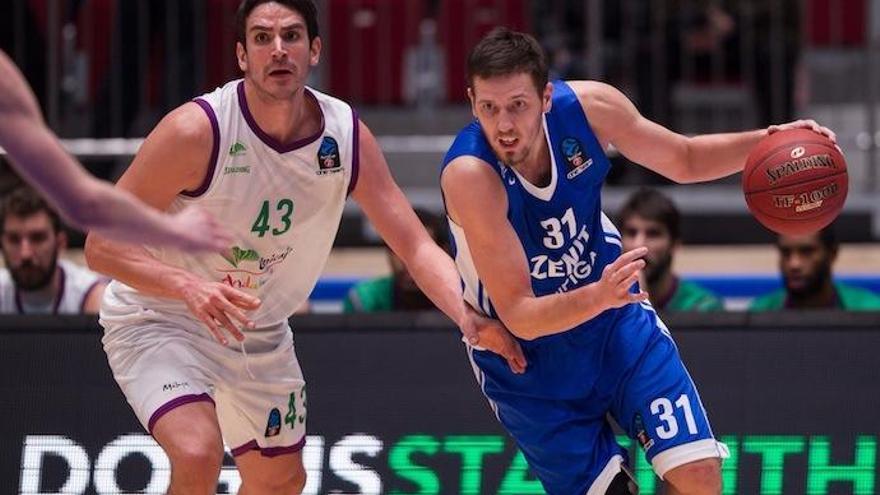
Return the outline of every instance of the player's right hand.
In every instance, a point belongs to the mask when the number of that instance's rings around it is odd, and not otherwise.
[[[648,253],[648,249],[644,247],[639,247],[624,253],[613,262],[605,266],[601,279],[598,281],[600,297],[602,297],[608,308],[618,308],[628,304],[644,301],[648,299],[648,295],[643,289],[636,293],[631,293],[629,289],[638,281],[645,262],[642,258]]]
[[[255,323],[243,312],[258,308],[261,303],[259,299],[219,282],[194,281],[186,286],[183,292],[185,302],[192,314],[205,324],[217,340],[225,345],[229,342],[223,331],[228,333],[239,342],[244,340],[244,335],[239,328],[233,321],[237,321],[242,327],[249,329],[255,328]]]
[[[171,217],[173,224],[172,230],[175,234],[175,237],[168,239],[168,243],[184,250],[197,251],[209,251],[218,252],[228,248],[233,243],[233,237],[211,214],[198,207],[189,207]]]

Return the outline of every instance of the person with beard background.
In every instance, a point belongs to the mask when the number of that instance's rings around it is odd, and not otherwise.
[[[0,314],[97,314],[107,281],[99,275],[70,261],[59,259],[59,255],[67,248],[67,235],[63,228],[58,214],[49,207],[45,200],[29,187],[21,187],[12,191],[4,198],[0,212],[0,226],[2,233],[0,244],[6,268],[0,270]]]
[[[880,310],[880,296],[864,289],[833,281],[832,270],[840,247],[833,228],[829,226],[815,234],[799,236],[779,235],[776,246],[779,253],[780,269],[784,284],[784,288],[756,298],[750,307],[750,311],[768,311],[788,309],[806,309],[825,308],[858,311],[873,311]]]
[[[435,306],[420,290],[402,262],[391,249],[387,249],[390,264],[392,272],[390,275],[361,282],[352,287],[342,304],[344,313],[369,312],[408,311],[433,310]],[[417,207],[414,211],[425,227],[432,239],[443,249],[448,252],[448,239],[446,228],[438,216]]]
[[[719,297],[696,283],[680,279],[672,269],[674,256],[681,246],[680,227],[680,214],[672,200],[656,189],[642,188],[632,195],[626,202],[619,215],[619,222],[624,252],[642,246],[648,247],[648,253],[644,258],[646,264],[643,270],[643,279],[639,281],[651,296],[651,302],[656,309],[663,311],[710,311],[723,310],[723,303]]]

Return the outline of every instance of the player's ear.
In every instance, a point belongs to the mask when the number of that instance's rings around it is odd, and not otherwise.
[[[477,117],[475,103],[475,97],[473,89],[469,86],[466,91],[467,91],[467,95],[471,106],[472,113],[475,118]]]
[[[236,42],[236,55],[239,67],[244,73],[247,69],[247,60],[246,51],[244,45],[240,42]]]
[[[551,82],[547,82],[544,88],[542,96],[542,107],[544,114],[550,111],[552,107],[552,98],[553,86]]]
[[[310,45],[310,59],[309,61],[311,66],[316,66],[320,59],[320,54],[322,46],[321,38],[316,36],[312,41]]]

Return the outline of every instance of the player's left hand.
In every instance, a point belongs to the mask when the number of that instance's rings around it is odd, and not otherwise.
[[[772,134],[780,131],[796,129],[809,129],[815,132],[823,135],[827,137],[836,144],[836,134],[828,128],[820,125],[815,120],[809,119],[803,119],[779,125],[772,125],[767,128],[768,134]]]
[[[464,341],[475,348],[481,350],[488,350],[501,356],[506,360],[512,372],[518,374],[524,373],[528,365],[519,343],[500,321],[484,317],[467,305],[467,316],[465,321],[460,325]]]

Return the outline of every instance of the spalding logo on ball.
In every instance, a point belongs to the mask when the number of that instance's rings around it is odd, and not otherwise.
[[[748,207],[757,220],[766,227],[780,234],[793,235],[811,234],[830,224],[841,212],[848,190],[848,177],[845,159],[833,142],[825,136],[807,129],[796,129],[777,132],[763,139],[750,153],[743,174],[743,189]]]

